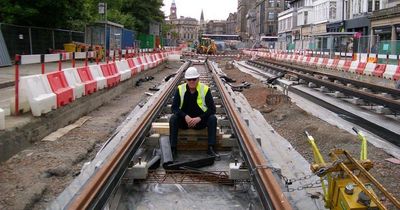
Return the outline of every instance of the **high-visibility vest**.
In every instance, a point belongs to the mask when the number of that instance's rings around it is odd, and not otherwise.
[[[198,92],[197,101],[198,106],[205,112],[206,112],[208,108],[207,107],[205,101],[205,97],[209,89],[210,88],[206,85],[199,82],[196,88],[197,92]],[[186,83],[183,84],[178,86],[179,93],[180,97],[180,109],[182,108],[184,99],[184,96],[186,92]]]

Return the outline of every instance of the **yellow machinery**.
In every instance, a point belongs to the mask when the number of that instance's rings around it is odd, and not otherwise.
[[[313,137],[306,131],[305,132],[312,149],[315,161],[310,167],[312,172],[321,178],[321,182],[324,196],[325,207],[334,210],[354,210],[387,209],[374,192],[372,188],[380,190],[389,201],[391,201],[396,208],[400,209],[400,202],[379,183],[368,171],[373,167],[373,163],[367,159],[367,142],[365,137],[362,132],[355,128],[353,128],[361,142],[361,147],[360,160],[353,158],[346,150],[338,149],[334,149],[328,154],[332,162],[330,163],[326,163],[321,155]]]
[[[214,40],[213,40],[209,38],[202,38],[199,45],[198,45],[197,49],[197,53],[202,54],[216,54],[217,48],[215,44]]]

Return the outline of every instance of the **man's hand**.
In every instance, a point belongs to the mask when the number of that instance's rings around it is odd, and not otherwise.
[[[189,128],[192,128],[196,126],[201,120],[201,118],[200,117],[192,118],[188,115],[186,115],[185,118],[185,120]]]

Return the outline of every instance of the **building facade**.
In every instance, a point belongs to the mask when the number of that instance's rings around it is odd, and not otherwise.
[[[278,34],[278,14],[284,10],[285,5],[285,1],[283,0],[258,0],[256,4],[255,10],[256,12],[256,27],[257,39],[262,36],[277,36]]]
[[[206,27],[206,33],[209,34],[226,34],[227,21],[221,20],[211,20],[207,22]]]
[[[237,34],[236,28],[237,22],[237,14],[236,12],[234,13],[230,13],[226,21],[226,34],[231,34],[229,35]]]
[[[177,18],[177,7],[175,3],[175,1],[173,1],[170,8],[170,12],[169,19],[164,22],[169,25],[170,25],[170,30],[167,34],[167,39],[174,40],[177,42],[181,42],[185,41],[188,42],[192,42],[196,40],[198,40],[200,25],[198,20],[194,18],[181,16],[180,18]],[[204,17],[203,20],[204,22]]]

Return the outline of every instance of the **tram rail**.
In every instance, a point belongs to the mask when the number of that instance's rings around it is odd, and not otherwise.
[[[177,72],[175,76],[169,84],[153,103],[151,104],[127,135],[123,136],[118,146],[110,156],[102,163],[98,167],[91,177],[87,179],[76,192],[69,201],[64,201],[65,206],[57,206],[65,209],[97,209],[103,207],[112,193],[121,182],[125,171],[136,152],[145,140],[146,135],[150,129],[151,124],[162,111],[168,101],[168,97],[172,95],[173,91],[180,81],[184,72],[191,63],[187,61]],[[268,161],[257,145],[245,123],[236,110],[235,106],[221,79],[219,77],[211,62],[207,61],[206,66],[210,72],[220,94],[222,101],[237,137],[239,146],[242,152],[243,158],[246,162],[254,185],[259,196],[260,201],[265,209],[292,209],[291,205],[283,192],[279,183],[275,177],[272,170],[268,165]],[[202,179],[223,179],[227,177],[220,174],[205,176],[203,174]],[[161,178],[155,174],[153,182]]]
[[[397,98],[400,94],[400,90],[395,89],[381,86],[356,80],[341,77],[317,71],[311,69],[306,67],[302,67],[290,64],[280,63],[275,61],[269,60],[267,61],[248,61],[250,64],[261,67],[271,68],[271,69],[285,73],[289,73],[292,75],[296,75],[298,79],[302,79],[308,82],[312,82],[320,86],[324,86],[331,90],[339,91],[343,93],[351,96],[358,97],[365,100],[375,104],[390,108],[395,114],[400,112],[400,102],[399,98]],[[379,94],[384,93],[390,94],[392,98],[388,98]],[[347,87],[346,84],[350,84],[358,88]],[[368,88],[371,92],[361,90],[361,88]],[[313,75],[320,75],[322,78],[321,80]]]

